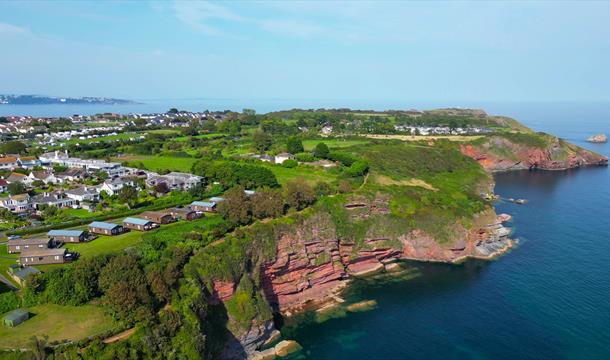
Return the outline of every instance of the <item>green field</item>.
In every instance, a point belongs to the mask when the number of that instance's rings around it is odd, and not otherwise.
[[[121,162],[125,161],[142,162],[147,169],[153,171],[166,170],[184,172],[190,172],[192,166],[198,159],[194,158],[174,157],[155,156],[139,155],[128,155],[117,158],[111,160]]]
[[[115,236],[109,236],[101,235],[97,238],[89,242],[69,244],[64,245],[70,251],[74,251],[79,253],[81,257],[91,257],[96,255],[116,253],[136,244],[141,241],[142,232],[134,231]]]
[[[7,244],[0,244],[0,274],[2,275],[10,281],[16,286],[18,286],[8,274],[8,269],[10,265],[17,264],[18,256],[14,254],[7,254]]]
[[[191,138],[198,139],[214,139],[221,138],[227,136],[226,134],[214,133],[212,134],[203,134],[192,136],[183,136],[177,137],[172,139],[172,141],[182,142],[186,141]]]
[[[306,140],[302,141],[304,149],[307,151],[312,151],[318,143],[322,142],[326,144],[330,148],[341,148],[364,144],[370,142],[366,140],[357,140],[335,139],[326,140],[318,139],[313,140]]]
[[[27,348],[31,337],[47,335],[49,336],[48,342],[64,340],[78,340],[101,333],[110,329],[115,325],[111,316],[106,314],[102,308],[90,305],[78,306],[62,306],[50,304],[46,304],[29,308],[30,315],[30,319],[19,325],[13,328],[8,327],[4,325],[0,326],[0,348],[5,349],[18,349]]]
[[[337,175],[332,170],[316,167],[301,165],[294,168],[286,168],[279,165],[273,165],[266,163],[261,163],[266,167],[270,169],[276,177],[279,183],[283,185],[287,182],[298,179],[302,179],[311,184],[312,185],[320,181],[327,182],[331,182],[335,180]]]

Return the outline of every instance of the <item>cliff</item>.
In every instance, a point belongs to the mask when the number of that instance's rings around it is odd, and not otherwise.
[[[485,137],[481,140],[468,144],[461,145],[460,149],[463,154],[479,162],[486,170],[494,172],[499,171],[528,169],[559,170],[588,166],[608,165],[608,158],[546,134],[525,133],[523,134],[510,134]]]

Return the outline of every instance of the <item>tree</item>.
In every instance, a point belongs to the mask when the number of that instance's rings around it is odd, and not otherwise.
[[[53,166],[53,170],[55,173],[59,173],[64,172],[69,169],[67,168],[69,167],[62,165],[57,164]]]
[[[224,218],[233,223],[242,225],[249,223],[251,219],[250,210],[250,201],[247,195],[246,195],[242,186],[235,186],[228,190],[224,195],[225,200],[218,204],[218,211]]]
[[[120,319],[124,319],[129,322],[133,322],[148,319],[152,314],[152,298],[149,292],[146,276],[132,255],[123,255],[111,259],[101,272],[98,281],[99,287],[104,291],[108,303]]]
[[[255,129],[252,135],[253,147],[259,152],[263,152],[269,149],[271,146],[273,142],[271,136],[267,133],[260,129]]]
[[[8,185],[7,187],[9,194],[14,195],[22,194],[26,192],[26,188],[24,184],[20,182],[13,182],[9,184]]]
[[[137,200],[138,196],[138,192],[136,188],[132,186],[127,185],[122,188],[118,195],[118,199],[122,202],[128,204],[132,208],[135,204]]]
[[[176,114],[180,111],[176,108],[171,108],[166,112],[169,114]]]
[[[288,153],[295,154],[300,153],[304,151],[304,148],[302,142],[298,137],[293,136],[288,138],[287,143],[287,151]]]
[[[0,145],[0,153],[9,154],[19,154],[23,152],[26,148],[27,146],[23,143],[19,141],[9,141]]]
[[[159,194],[165,194],[170,191],[166,183],[165,182],[161,182],[157,184],[154,187],[155,192]]]
[[[290,207],[301,210],[313,203],[316,199],[315,193],[311,186],[302,179],[298,179],[293,181],[288,182],[285,186],[285,195],[286,201]]]
[[[253,216],[259,219],[263,219],[269,217],[278,217],[282,215],[284,211],[284,202],[282,196],[278,191],[267,188],[264,188],[259,190],[251,197],[252,211]]]
[[[315,157],[324,159],[328,157],[329,153],[329,149],[327,145],[324,143],[322,142],[317,144],[314,150],[314,155]]]

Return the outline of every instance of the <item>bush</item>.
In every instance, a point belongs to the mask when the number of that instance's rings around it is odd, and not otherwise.
[[[305,152],[301,152],[303,153],[299,153],[295,154],[295,158],[300,162],[313,162],[316,160],[312,153]]]
[[[286,168],[294,168],[298,166],[298,162],[297,161],[292,159],[287,159],[289,160],[285,160],[281,165]]]
[[[350,167],[346,169],[346,173],[350,176],[352,177],[356,177],[364,175],[368,170],[369,166],[367,161],[362,160],[358,160],[353,163]]]
[[[350,154],[345,152],[332,152],[328,155],[328,159],[333,161],[337,161],[341,163],[342,165],[346,166],[350,166],[359,159],[353,155]]]
[[[314,150],[314,153],[315,157],[324,159],[328,157],[329,155],[329,149],[327,145],[324,143],[322,142],[317,144]]]
[[[12,291],[11,291],[0,294],[0,314],[4,314],[5,313],[13,310],[19,308],[20,304],[20,300],[18,296]]]

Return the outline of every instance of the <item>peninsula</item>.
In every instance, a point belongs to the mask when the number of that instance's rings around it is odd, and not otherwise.
[[[35,348],[24,340],[33,335],[38,345],[46,334],[55,346],[42,345],[58,356],[118,357],[127,352],[149,357],[221,358],[232,359],[281,357],[299,346],[281,338],[281,319],[341,302],[340,293],[356,277],[395,271],[401,259],[455,263],[471,258],[490,259],[512,247],[509,230],[502,225],[511,216],[495,214],[492,172],[520,170],[533,171],[607,165],[607,158],[548,134],[536,132],[507,117],[490,115],[481,110],[459,109],[369,111],[345,109],[294,110],[257,114],[254,110],[192,113],[173,109],[165,114],[129,114],[100,119],[71,118],[43,119],[6,117],[7,121],[30,121],[37,127],[32,134],[12,133],[0,149],[5,197],[0,199],[8,243],[4,246],[0,272],[12,289],[0,294],[3,312],[27,310],[38,315],[13,328],[0,330],[1,349]],[[83,329],[76,334],[44,323],[49,317]],[[94,131],[68,137],[57,136],[89,125]],[[13,246],[38,246],[36,258]],[[369,304],[346,304],[353,311]],[[49,263],[37,261],[49,253]],[[82,313],[77,319],[65,314]]]
[[[18,95],[0,94],[0,105],[30,105],[53,104],[96,104],[113,105],[136,104],[136,102],[129,100],[100,97],[80,97],[76,98],[68,97],[54,97],[38,95]]]

